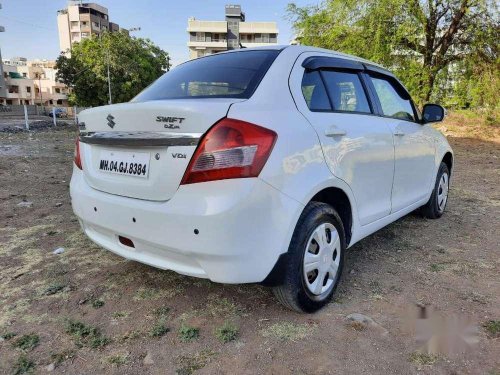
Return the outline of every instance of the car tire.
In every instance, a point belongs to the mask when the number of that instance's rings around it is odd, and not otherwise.
[[[273,288],[274,294],[281,303],[288,308],[299,312],[312,313],[326,305],[332,298],[342,275],[346,245],[344,229],[341,219],[335,210],[328,204],[317,202],[310,202],[305,208],[298,221],[291,240],[288,251],[288,261],[284,270],[283,283]]]
[[[426,205],[422,206],[420,210],[423,216],[430,219],[436,219],[441,217],[445,211],[446,205],[448,201],[449,185],[450,173],[447,165],[443,162],[441,162],[437,175],[434,188],[430,198]]]

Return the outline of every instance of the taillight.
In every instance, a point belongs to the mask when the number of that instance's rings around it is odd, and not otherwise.
[[[195,152],[180,184],[187,184],[218,180],[237,178],[257,177],[264,166],[274,146],[277,136],[275,132],[257,125],[234,119],[225,118],[212,127],[202,139]]]
[[[80,169],[82,170],[83,169],[82,165],[82,161],[80,151],[80,146],[79,137],[77,137],[75,142],[74,161],[75,165]]]

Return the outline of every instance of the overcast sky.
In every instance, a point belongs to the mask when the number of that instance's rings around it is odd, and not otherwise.
[[[285,18],[285,9],[290,0],[245,0],[232,2],[220,0],[97,0],[95,2],[108,8],[111,21],[120,24],[123,28],[141,27],[141,31],[133,34],[139,37],[149,38],[163,49],[170,53],[173,63],[177,64],[188,59],[187,34],[187,19],[191,16],[201,20],[224,20],[224,6],[228,3],[240,4],[246,14],[246,21],[277,21],[279,30],[278,44],[289,44],[293,34],[290,23]],[[20,56],[32,59],[56,59],[59,53],[59,45],[57,27],[57,10],[66,8],[67,0],[0,0],[2,7],[0,11],[0,24],[6,28],[6,33],[0,33],[0,46],[3,59]],[[320,0],[295,0],[296,5],[305,5],[318,2]]]

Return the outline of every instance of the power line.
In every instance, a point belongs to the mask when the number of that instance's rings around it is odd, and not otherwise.
[[[43,29],[51,31],[54,31],[54,29],[52,29],[42,26],[38,25],[28,22],[14,18],[6,16],[1,17],[11,21],[27,25],[31,26],[36,28]]]

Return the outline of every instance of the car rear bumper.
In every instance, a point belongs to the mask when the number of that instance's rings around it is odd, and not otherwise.
[[[280,254],[286,252],[298,217],[303,208],[302,204],[290,198],[258,178],[226,180],[180,186],[173,198],[165,202],[156,202],[118,196],[95,190],[87,184],[81,171],[75,167],[70,187],[73,209],[88,237],[101,246],[121,256],[162,269],[172,270],[182,274],[209,279],[216,282],[229,283],[261,282],[270,273]],[[118,235],[133,240],[134,248],[121,244]]]

